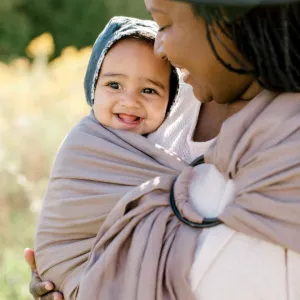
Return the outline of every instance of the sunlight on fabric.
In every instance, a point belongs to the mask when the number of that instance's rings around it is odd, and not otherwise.
[[[164,151],[164,152],[169,154],[169,155],[173,157],[174,156],[176,156],[176,153],[166,150],[165,148],[158,144],[155,144],[155,147],[159,149]],[[175,158],[179,161],[181,161],[181,159],[179,157]]]
[[[140,191],[142,191],[146,189],[149,185],[151,181],[148,181],[140,185]]]
[[[155,186],[159,185],[160,181],[160,177],[156,177],[153,182],[153,183]]]

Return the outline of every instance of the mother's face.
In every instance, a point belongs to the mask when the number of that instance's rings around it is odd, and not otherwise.
[[[238,98],[251,83],[252,79],[247,76],[238,75],[227,70],[216,58],[207,39],[205,20],[195,14],[190,4],[169,0],[145,0],[145,4],[147,9],[158,24],[160,28],[155,45],[155,51],[157,55],[163,58],[168,58],[173,65],[188,70],[188,74],[185,81],[193,86],[195,96],[202,102],[208,102],[213,100],[219,103],[223,103],[230,102]],[[235,67],[239,67],[221,43],[215,38],[213,38],[218,54],[228,63]],[[233,52],[237,52],[232,42],[221,33],[220,30],[216,29],[221,39],[223,44]]]

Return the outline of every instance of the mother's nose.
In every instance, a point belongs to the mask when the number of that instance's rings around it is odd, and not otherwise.
[[[164,49],[164,45],[162,40],[161,39],[159,34],[158,34],[155,40],[154,48],[154,52],[156,56],[164,60],[168,59],[167,58],[167,56]]]

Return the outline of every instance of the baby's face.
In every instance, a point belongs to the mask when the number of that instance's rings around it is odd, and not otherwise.
[[[168,62],[158,58],[154,54],[152,46],[141,40],[125,39],[120,41],[109,50],[103,62],[97,83],[94,102],[94,112],[97,119],[101,124],[112,128],[130,131],[140,134],[147,134],[156,130],[164,120],[169,99],[171,67]]]

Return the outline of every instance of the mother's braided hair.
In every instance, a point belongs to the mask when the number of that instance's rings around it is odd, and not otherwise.
[[[251,74],[258,80],[263,87],[272,91],[281,92],[300,92],[300,3],[298,2],[293,4],[256,6],[247,10],[241,7],[241,11],[245,10],[244,14],[232,19],[225,15],[227,10],[229,13],[231,8],[235,11],[239,11],[237,7],[220,7],[215,7],[196,4],[192,4],[195,12],[206,19],[207,37],[212,49],[218,60],[221,63],[228,69],[239,74]],[[212,38],[213,34],[221,44],[222,42],[215,30],[213,23],[217,25],[228,38],[235,42],[237,48],[243,56],[250,64],[252,68],[247,67],[227,48],[227,50],[239,64],[239,68],[234,67],[225,61],[218,53]]]

